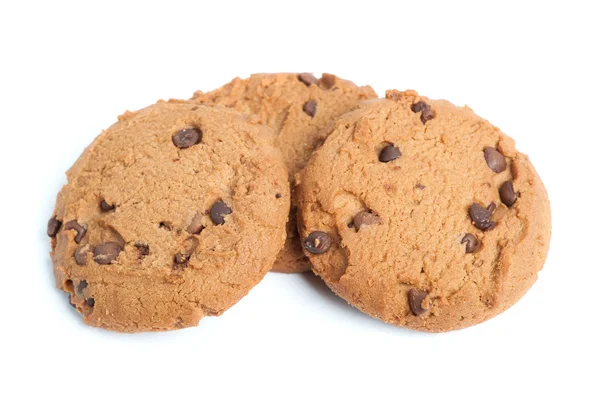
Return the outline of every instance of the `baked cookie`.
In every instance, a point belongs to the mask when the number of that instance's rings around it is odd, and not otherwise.
[[[358,87],[353,83],[330,74],[325,74],[319,79],[308,73],[298,74],[282,73],[280,74],[256,74],[245,80],[237,78],[219,89],[209,93],[196,92],[191,100],[201,103],[216,103],[233,108],[244,113],[257,115],[261,121],[272,128],[277,133],[276,144],[281,150],[287,165],[291,183],[295,174],[303,168],[313,152],[326,139],[326,133],[323,129],[339,116],[357,107],[361,100],[375,98],[376,94],[370,86]],[[287,238],[284,249],[280,252],[272,270],[279,272],[302,272],[310,270],[310,263],[303,254],[296,226],[296,200],[292,194],[292,206],[287,228]]]
[[[358,109],[338,119],[328,139],[297,178],[299,199],[299,226],[304,248],[316,272],[336,293],[367,314],[392,324],[419,330],[437,332],[464,328],[491,318],[514,304],[534,282],[545,261],[551,233],[549,201],[544,187],[527,156],[516,151],[513,140],[468,108],[455,107],[447,101],[426,99],[413,91],[388,91],[385,99],[366,102]]]
[[[285,226],[290,201],[286,168],[279,150],[273,146],[273,132],[268,128],[233,110],[222,107],[170,101],[158,103],[134,113],[128,112],[93,142],[67,173],[68,182],[59,193],[54,214],[48,224],[48,234],[52,239],[52,257],[57,286],[70,294],[70,301],[82,315],[87,324],[117,331],[131,332],[167,330],[194,326],[205,315],[219,315],[243,297],[269,270],[285,240]]]

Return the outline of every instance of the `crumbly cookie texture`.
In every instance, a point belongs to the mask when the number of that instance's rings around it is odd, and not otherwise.
[[[527,156],[516,150],[512,139],[468,108],[460,108],[442,100],[431,100],[412,91],[401,92],[392,90],[386,93],[386,98],[367,102],[358,109],[337,120],[327,141],[314,155],[307,167],[296,177],[299,202],[298,224],[304,247],[316,273],[339,295],[364,312],[385,322],[418,330],[436,332],[465,328],[491,318],[514,304],[533,284],[545,261],[551,234],[550,209],[546,190]]]
[[[297,74],[282,73],[278,74],[256,74],[247,79],[238,78],[210,93],[196,92],[191,101],[202,103],[214,103],[233,108],[244,113],[257,115],[263,123],[273,128],[276,134],[276,144],[281,150],[287,165],[291,183],[295,174],[305,166],[314,150],[321,145],[330,129],[326,129],[336,118],[357,107],[360,101],[377,97],[370,86],[359,87],[353,83],[330,74],[325,74],[319,79],[308,73]],[[304,255],[299,241],[296,224],[296,212],[297,202],[292,194],[292,207],[287,229],[288,234],[284,249],[279,254],[273,268],[276,272],[302,272],[310,270],[310,263]]]
[[[284,242],[290,199],[287,172],[280,152],[273,144],[274,136],[272,131],[251,118],[225,107],[194,104],[180,101],[161,102],[136,112],[127,112],[88,147],[67,174],[68,182],[59,193],[54,214],[48,224],[48,234],[52,239],[52,257],[57,287],[69,293],[71,303],[82,315],[87,324],[116,331],[131,332],[168,330],[193,326],[205,315],[219,315],[238,301],[267,274]]]

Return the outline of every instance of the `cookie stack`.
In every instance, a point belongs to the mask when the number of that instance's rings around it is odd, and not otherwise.
[[[244,80],[238,78],[211,93],[196,92],[190,100],[171,100],[120,116],[118,122],[99,135],[67,173],[68,182],[59,193],[54,213],[48,224],[56,282],[89,325],[125,332],[158,331],[194,326],[205,315],[220,315],[250,291],[269,270],[284,272],[315,271],[334,292],[365,313],[397,326],[434,332],[464,328],[491,318],[511,306],[532,286],[546,259],[551,232],[549,203],[544,186],[527,157],[515,149],[514,141],[466,107],[460,108],[442,100],[431,100],[412,91],[388,91],[382,100],[370,89],[325,73],[319,80],[311,74],[258,74]]]

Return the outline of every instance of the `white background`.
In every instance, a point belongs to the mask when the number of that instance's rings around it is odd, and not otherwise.
[[[166,1],[161,4],[120,2],[2,1],[0,7],[0,225],[0,367],[0,397],[4,399],[33,398],[287,399],[412,398],[516,399],[529,398],[598,399],[600,365],[598,320],[599,240],[600,105],[599,18],[596,1],[478,2],[467,4],[434,1],[378,2],[279,1],[270,5],[257,1],[232,2],[216,1],[183,3]],[[415,89],[427,96],[468,105],[517,140],[518,149],[530,155],[549,191],[553,215],[553,237],[548,261],[536,284],[519,303],[500,316],[478,326],[446,334],[422,334],[386,325],[358,312],[330,293],[314,276],[269,274],[247,297],[221,317],[203,319],[198,327],[175,332],[126,335],[86,327],[54,285],[45,229],[65,173],[87,144],[124,111],[139,109],[161,98],[188,98],[196,89],[211,90],[239,75],[284,71],[331,72],[360,84],[369,84],[382,96],[387,88]]]

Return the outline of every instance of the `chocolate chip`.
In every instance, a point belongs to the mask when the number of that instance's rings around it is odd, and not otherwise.
[[[517,199],[518,193],[514,191],[514,189],[512,181],[505,181],[501,186],[499,191],[501,200],[507,207],[511,207],[515,203]]]
[[[433,119],[435,117],[435,113],[431,107],[426,103],[422,101],[419,101],[411,106],[411,110],[415,113],[421,112],[421,114],[420,118],[423,124],[424,124],[429,120]]]
[[[162,221],[159,224],[159,228],[164,229],[168,231],[171,231],[172,229],[172,224],[170,222]]]
[[[83,280],[77,285],[77,292],[80,296],[83,295],[83,291],[88,285],[87,281]]]
[[[420,101],[416,103],[411,105],[411,110],[415,113],[421,112],[422,111],[428,107],[427,103],[423,102],[424,101]]]
[[[122,246],[118,243],[109,241],[101,244],[97,246],[94,250],[94,260],[99,264],[107,265],[112,263],[112,261],[116,260],[119,254],[122,250]]]
[[[326,252],[330,249],[332,242],[331,238],[327,233],[320,231],[314,231],[309,234],[308,237],[304,239],[303,244],[304,248],[309,252],[313,254],[322,254]]]
[[[55,237],[58,232],[59,231],[62,224],[62,222],[55,217],[57,216],[53,216],[48,222],[47,227],[47,235],[50,237]]]
[[[117,207],[113,204],[109,204],[104,200],[106,199],[102,199],[100,203],[100,208],[102,212],[108,212],[112,211]]]
[[[298,80],[303,83],[307,86],[309,86],[312,84],[317,84],[318,80],[313,74],[309,73],[301,73],[297,75]]]
[[[86,305],[89,307],[94,307],[95,303],[95,300],[92,298],[88,298],[86,301]]]
[[[415,316],[420,316],[428,310],[422,306],[423,300],[428,296],[428,292],[418,290],[413,288],[409,290],[408,295],[408,300],[411,311]]]
[[[174,257],[174,263],[173,268],[176,269],[182,269],[187,267],[188,266],[188,262],[191,256],[190,254],[181,253],[177,253]]]
[[[232,209],[224,202],[220,200],[215,202],[211,208],[210,213],[210,217],[213,222],[218,225],[222,225],[225,221],[224,216],[232,213]]]
[[[89,245],[84,245],[77,248],[74,254],[74,257],[77,264],[83,266],[87,265],[88,253],[93,251],[93,247],[92,246],[88,244]]]
[[[421,190],[425,189],[425,186],[420,183],[419,182],[416,186],[417,189]]]
[[[87,230],[88,229],[81,225],[77,222],[77,221],[73,220],[66,223],[64,229],[67,230],[75,230],[77,233],[75,237],[75,241],[77,244],[81,242],[87,231]]]
[[[186,229],[188,233],[195,234],[199,234],[205,228],[202,223],[202,215],[200,212],[196,213],[189,225]]]
[[[74,308],[76,308],[76,306],[71,300],[71,295],[69,294],[67,294],[68,298],[69,305]]]
[[[381,219],[376,212],[369,211],[361,211],[354,216],[353,221],[354,226],[357,232],[359,231],[362,225],[370,225],[377,224],[381,223]]]
[[[394,160],[400,157],[401,153],[399,149],[392,144],[388,145],[382,149],[379,155],[379,161],[382,162],[386,163]]]
[[[495,203],[494,202],[490,202],[490,203],[486,208],[489,212],[493,214],[496,211],[497,207]]]
[[[421,116],[420,118],[423,124],[432,119],[435,117],[435,112],[430,108],[426,108],[426,109],[422,111]]]
[[[494,148],[490,147],[486,147],[484,150],[484,157],[489,168],[496,173],[500,173],[506,169],[507,165],[505,158],[499,151]]]
[[[149,255],[150,251],[149,250],[149,246],[146,244],[139,243],[135,243],[134,245],[137,249],[139,254],[139,257],[140,259],[148,255]]]
[[[304,112],[311,117],[314,117],[316,113],[316,102],[312,100],[310,100],[304,104],[303,109]]]
[[[347,225],[348,228],[353,228],[355,227],[354,222],[355,221],[350,221]]]
[[[485,208],[477,203],[473,203],[469,210],[469,214],[472,221],[475,226],[480,230],[485,231],[493,229],[497,224],[496,222],[490,220],[491,217],[495,208],[495,204],[492,202],[488,208]]]
[[[186,149],[201,142],[202,138],[202,131],[198,128],[187,128],[179,131],[173,135],[172,140],[175,146],[181,149]]]
[[[337,77],[335,75],[324,73],[319,81],[319,87],[323,89],[328,90],[330,89],[335,85]]]
[[[279,199],[282,197],[282,194],[278,193],[277,192],[275,196],[278,200]]]
[[[471,234],[472,233],[467,233],[463,238],[461,241],[461,245],[462,244],[466,243],[466,253],[473,253],[477,251],[480,247],[481,243],[480,242],[475,235]]]

